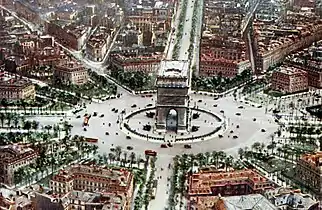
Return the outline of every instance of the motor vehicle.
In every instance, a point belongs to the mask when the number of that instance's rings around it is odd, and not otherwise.
[[[224,110],[220,110],[220,113],[224,113]]]
[[[241,116],[241,113],[236,113],[237,116]]]
[[[89,115],[86,113],[85,112],[84,117],[87,117]]]
[[[91,143],[97,143],[98,141],[98,139],[96,138],[85,138],[85,141]]]
[[[232,131],[231,129],[230,133],[234,133],[233,129]]]
[[[133,147],[131,146],[127,146],[127,150],[133,150]]]
[[[261,129],[261,132],[266,132],[266,130],[265,129]]]
[[[212,100],[218,100],[219,98],[220,97],[216,97]]]
[[[87,131],[87,128],[85,126],[83,130],[86,131]]]
[[[111,111],[113,112],[117,109],[114,108],[113,107]]]
[[[241,126],[237,125],[236,124],[236,128],[239,128]]]
[[[167,145],[168,147],[172,147],[174,146],[170,143],[168,143]]]
[[[200,98],[198,101],[199,103],[203,101],[201,100]]]
[[[165,144],[161,144],[160,147],[163,148],[167,148],[167,145]]]
[[[253,121],[256,121],[256,118],[253,118]]]
[[[157,156],[157,152],[152,150],[145,150],[145,155],[152,156]]]
[[[109,135],[109,132],[105,132],[105,135]]]
[[[104,114],[101,114],[100,116],[101,118],[104,117]]]
[[[130,141],[131,137],[127,135],[126,138],[127,139],[129,139]]]
[[[237,139],[238,137],[239,136],[235,135],[234,134],[233,139]]]
[[[113,152],[115,151],[115,148],[110,148],[110,151]]]
[[[121,110],[123,111],[120,113],[125,114],[125,110]]]
[[[78,119],[82,117],[80,116],[79,114],[76,118]]]
[[[141,95],[142,98],[145,98],[145,95]]]
[[[191,145],[189,144],[185,144],[184,147],[186,149],[191,149]]]
[[[262,105],[260,105],[256,108],[262,108]]]
[[[93,117],[95,117],[99,114],[96,112],[95,112],[93,113]]]
[[[118,109],[114,109],[116,110],[113,112],[118,113]]]
[[[245,108],[242,106],[237,107],[240,109],[241,109]]]
[[[219,134],[218,136],[219,138],[223,138],[223,135]]]
[[[134,104],[130,107],[132,108],[136,108],[137,106],[138,105]]]
[[[118,132],[116,132],[116,135],[118,135]]]
[[[214,103],[213,107],[217,107],[219,105],[215,104]]]
[[[153,104],[147,104],[146,107],[150,107],[154,105]]]

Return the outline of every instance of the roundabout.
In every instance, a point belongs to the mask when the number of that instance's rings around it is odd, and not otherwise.
[[[129,113],[121,117],[121,121],[120,126],[122,131],[128,136],[135,138],[153,142],[164,143],[164,142],[173,144],[174,143],[192,143],[198,141],[202,141],[211,139],[219,135],[222,135],[227,127],[226,124],[226,119],[217,115],[212,112],[207,110],[194,107],[188,107],[190,113],[189,120],[189,126],[187,131],[176,131],[176,127],[174,126],[174,131],[161,131],[156,128],[155,123],[155,119],[156,107],[146,107],[148,108],[139,109]],[[170,118],[168,124],[172,124],[176,125],[177,122],[174,119],[173,123]]]

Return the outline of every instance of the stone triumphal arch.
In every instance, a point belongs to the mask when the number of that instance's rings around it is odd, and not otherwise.
[[[156,113],[156,126],[157,130],[166,131],[186,131],[188,128],[188,119],[189,111],[188,107],[189,99],[188,93],[189,87],[189,61],[162,61],[160,65],[160,70],[157,79],[157,90]]]

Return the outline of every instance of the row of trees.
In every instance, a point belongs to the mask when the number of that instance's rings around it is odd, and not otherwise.
[[[144,72],[143,71],[125,72],[124,70],[115,68],[112,68],[111,72],[111,76],[117,80],[122,84],[133,90],[140,91],[145,90],[145,88],[153,88],[151,87],[147,87],[148,84],[154,84],[153,78]]]
[[[14,172],[14,183],[17,184],[28,184],[28,185],[34,181],[37,181],[50,174],[52,174],[58,169],[64,166],[69,164],[74,161],[82,158],[87,157],[91,154],[97,154],[98,145],[94,145],[88,144],[84,141],[84,137],[77,137],[71,138],[71,136],[65,136],[64,138],[58,141],[52,141],[52,139],[41,139],[43,140],[34,146],[34,150],[39,151],[39,155],[35,162],[27,166],[21,167]]]
[[[241,74],[235,75],[237,76],[232,78],[222,77],[221,73],[218,76],[214,77],[202,77],[200,76],[198,77],[193,74],[192,81],[192,85],[193,89],[198,91],[219,92],[223,92],[239,85],[245,82],[251,81],[252,75],[251,71],[249,70],[245,70]]]

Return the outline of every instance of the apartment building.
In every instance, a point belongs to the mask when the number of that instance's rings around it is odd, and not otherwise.
[[[277,70],[273,72],[271,80],[271,89],[277,91],[284,93],[293,93],[308,90],[309,86],[308,85],[308,73],[304,70],[293,67],[284,66],[280,66]]]
[[[79,63],[72,61],[69,61],[59,64],[54,67],[53,80],[55,83],[59,83],[69,85],[67,84],[81,85],[86,84],[88,80],[88,74],[87,70],[84,66]]]
[[[14,101],[23,99],[26,100],[34,100],[36,92],[35,90],[35,86],[29,81],[24,79],[18,78],[11,78],[9,79],[4,81],[0,81],[0,99],[5,99],[9,101]]]
[[[19,168],[23,166],[29,165],[30,163],[34,162],[37,157],[38,157],[38,153],[32,149],[24,145],[12,144],[14,145],[1,146],[0,149],[0,183],[3,183],[9,185],[13,185],[14,183],[14,172]]]

